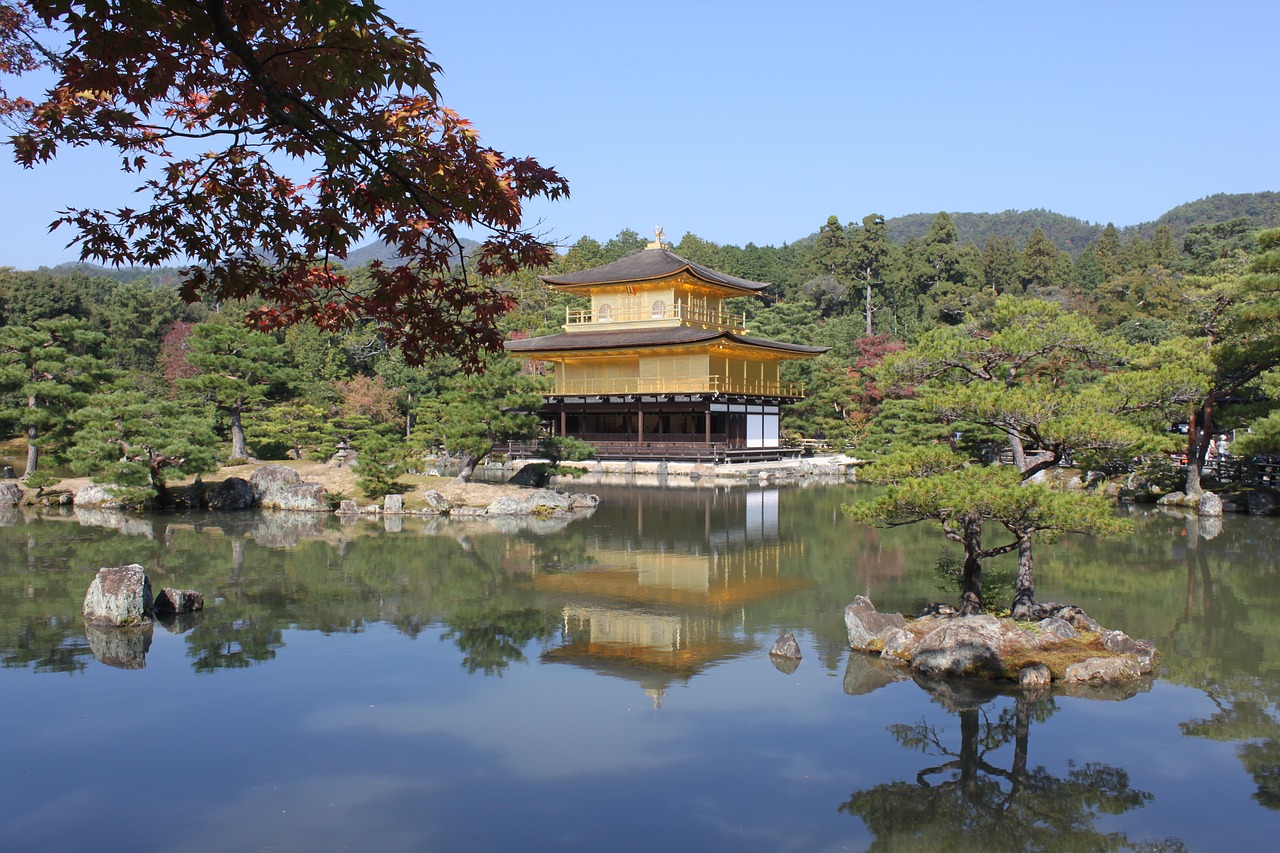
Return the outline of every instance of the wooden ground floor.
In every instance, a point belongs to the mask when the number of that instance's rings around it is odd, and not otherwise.
[[[740,460],[773,460],[798,455],[799,451],[780,446],[780,399],[756,397],[727,398],[720,395],[639,395],[604,397],[549,397],[539,412],[549,434],[577,438],[593,445],[601,459],[678,459],[717,462]]]

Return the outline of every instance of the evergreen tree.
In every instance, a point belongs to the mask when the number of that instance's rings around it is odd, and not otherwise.
[[[0,328],[0,388],[5,404],[0,416],[16,423],[24,431],[27,442],[26,475],[29,479],[38,472],[41,446],[66,440],[71,424],[69,417],[111,374],[100,356],[104,335],[88,329],[83,321],[72,319],[38,320],[34,327],[8,326]]]
[[[198,324],[186,342],[186,359],[198,374],[192,378],[180,380],[181,387],[207,401],[227,417],[231,438],[230,459],[243,459],[248,457],[243,420],[245,414],[256,410],[268,400],[283,398],[300,377],[290,362],[288,350],[272,336],[236,324],[219,322]]]
[[[72,469],[79,474],[93,476],[94,481],[124,487],[120,493],[125,500],[138,503],[152,499],[167,502],[166,482],[174,476],[188,476],[217,470],[215,451],[218,439],[212,430],[208,411],[191,411],[191,407],[126,388],[116,388],[93,395],[73,417],[77,427],[69,453]]]
[[[542,381],[526,373],[522,364],[506,356],[498,355],[487,358],[482,372],[470,375],[459,373],[449,376],[440,394],[424,401],[418,408],[418,428],[415,433],[415,443],[439,442],[450,455],[461,457],[458,480],[468,482],[478,464],[501,444],[511,441],[529,441],[538,435],[539,423],[536,413],[543,402]]]

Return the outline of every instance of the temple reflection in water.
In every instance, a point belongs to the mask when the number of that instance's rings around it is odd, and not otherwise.
[[[534,583],[539,592],[562,600],[563,644],[543,653],[542,661],[568,663],[638,683],[658,708],[669,685],[684,682],[710,665],[754,651],[758,645],[743,625],[744,609],[754,603],[780,596],[805,585],[783,571],[803,555],[804,542],[781,539],[778,525],[779,489],[688,490],[675,500],[667,493],[660,502],[641,499],[627,506],[637,516],[635,525],[598,525],[573,559],[537,573]]]

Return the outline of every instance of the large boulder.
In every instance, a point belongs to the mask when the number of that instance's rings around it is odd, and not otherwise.
[[[10,482],[0,483],[0,507],[10,507],[20,505],[25,495],[24,491],[15,483]]]
[[[399,494],[388,494],[384,496],[383,513],[389,515],[398,515],[403,513],[403,496]]]
[[[880,651],[883,646],[882,633],[894,628],[903,629],[907,624],[901,613],[880,613],[867,597],[859,595],[845,609],[844,620],[847,628],[849,642],[852,647],[864,651]]]
[[[445,497],[435,490],[428,490],[422,493],[422,498],[424,506],[421,512],[440,515],[449,513],[451,509],[451,504]]]
[[[250,482],[238,477],[229,477],[205,492],[205,505],[212,510],[244,510],[253,507],[256,499],[254,490]]]
[[[1158,661],[1158,653],[1154,645],[1149,641],[1132,639],[1122,631],[1116,630],[1103,632],[1102,637],[1103,646],[1109,651],[1119,654],[1132,655],[1137,663],[1139,671],[1143,674],[1150,673]]]
[[[88,588],[82,610],[85,620],[98,625],[119,626],[142,625],[150,622],[153,612],[153,601],[150,583],[142,566],[137,564],[101,568]]]
[[[1213,517],[1221,517],[1224,511],[1223,502],[1219,496],[1211,492],[1204,492],[1200,497],[1197,506],[1197,511],[1200,516]]]
[[[512,496],[503,496],[498,498],[488,505],[487,514],[496,516],[509,515],[522,515],[530,513],[530,505],[526,502]]]
[[[328,512],[327,492],[324,486],[318,483],[300,482],[295,484],[271,489],[263,493],[259,498],[259,505],[263,508],[315,513]]]
[[[264,501],[272,499],[275,494],[301,483],[301,476],[297,471],[287,466],[276,464],[267,464],[258,468],[250,475],[249,482],[253,491],[255,500],[260,505],[265,505]]]
[[[1095,657],[1069,664],[1061,681],[1068,683],[1079,682],[1111,682],[1138,678],[1141,674],[1136,658],[1127,656],[1119,657]]]
[[[1001,650],[1017,639],[1026,644],[1028,638],[1017,636],[1026,634],[1009,620],[1000,620],[984,614],[942,620],[938,626],[920,638],[916,645],[911,664],[913,670],[926,676],[976,676],[990,678],[1004,678],[1005,668],[1001,660]]]
[[[1275,514],[1277,505],[1276,498],[1268,492],[1258,490],[1249,492],[1247,498],[1248,511],[1250,515],[1263,516]]]
[[[75,506],[117,510],[128,508],[129,504],[120,497],[116,488],[108,484],[100,484],[92,483],[83,487],[75,493],[73,502]]]

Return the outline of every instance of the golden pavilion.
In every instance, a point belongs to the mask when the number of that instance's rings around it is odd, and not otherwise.
[[[636,254],[602,266],[560,276],[541,276],[543,282],[556,290],[590,298],[590,308],[567,309],[563,333],[506,342],[509,354],[554,365],[555,381],[539,413],[553,435],[576,437],[595,446],[598,458],[647,459],[687,459],[718,462],[776,459],[793,453],[781,446],[779,424],[782,404],[803,397],[803,389],[782,380],[779,365],[785,360],[815,357],[827,350],[747,336],[744,315],[727,310],[726,301],[739,296],[759,296],[768,284],[727,275],[677,256],[662,243],[660,229],[657,240]]]

